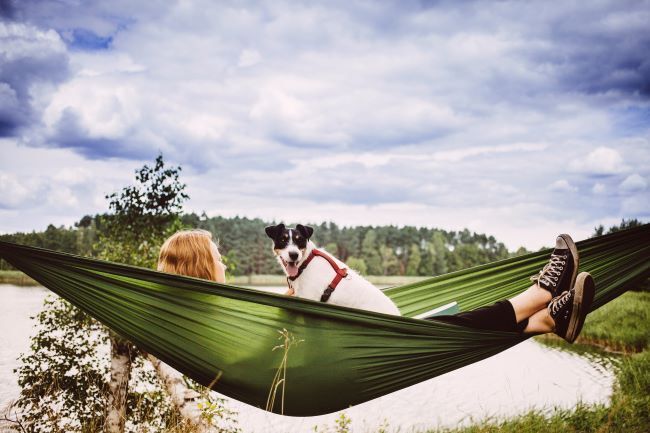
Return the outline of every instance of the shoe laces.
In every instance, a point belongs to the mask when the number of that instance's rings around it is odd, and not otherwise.
[[[566,305],[573,296],[573,291],[567,291],[552,300],[549,305],[549,310],[551,315],[557,315],[560,310]]]
[[[559,279],[566,264],[567,255],[565,254],[560,255],[556,254],[551,254],[551,257],[549,261],[537,275],[531,276],[531,281],[542,283],[548,286],[556,287]]]

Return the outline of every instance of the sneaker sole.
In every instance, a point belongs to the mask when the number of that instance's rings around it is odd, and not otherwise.
[[[582,272],[577,276],[576,283],[574,287],[575,292],[574,296],[572,313],[564,339],[570,343],[573,343],[580,333],[594,297],[595,293],[595,284],[591,275],[586,272]]]
[[[569,234],[561,234],[558,236],[563,239],[568,246],[572,256],[574,264],[573,271],[571,278],[571,284],[569,285],[569,289],[575,286],[578,273],[579,261],[579,255],[577,247]],[[554,295],[559,295],[562,293],[557,293]]]

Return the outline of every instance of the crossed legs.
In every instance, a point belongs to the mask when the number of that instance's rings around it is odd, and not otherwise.
[[[552,299],[551,293],[547,290],[542,288],[537,284],[533,284],[525,291],[508,300],[512,304],[515,314],[516,322],[519,324],[528,318],[528,323],[522,332],[526,333],[546,333],[554,331],[555,323],[546,307]]]

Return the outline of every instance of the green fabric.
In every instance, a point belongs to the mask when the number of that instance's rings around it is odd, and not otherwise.
[[[214,390],[257,407],[265,408],[270,387],[283,358],[283,350],[271,350],[281,342],[279,331],[285,329],[302,342],[290,349],[286,369],[286,391],[283,410],[280,390],[272,411],[286,415],[307,416],[328,413],[361,403],[494,355],[523,340],[516,334],[463,328],[443,323],[383,315],[174,275],[29,247],[0,242],[0,256],[42,284],[147,351],[202,384],[209,385],[218,377]],[[548,250],[432,278],[418,283],[388,289],[386,293],[396,302],[405,316],[411,316],[455,300],[465,311],[513,296],[530,285],[529,276],[538,272],[548,259]],[[597,286],[594,308],[599,307],[650,276],[650,224],[642,227],[579,242],[581,261],[580,270],[592,272]]]

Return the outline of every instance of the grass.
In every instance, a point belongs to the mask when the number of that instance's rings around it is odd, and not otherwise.
[[[580,343],[593,344],[613,348],[617,350],[631,352],[639,352],[649,347],[650,339],[650,330],[648,326],[650,322],[650,292],[627,292],[615,300],[605,305],[588,316],[585,327],[580,337]]]
[[[570,345],[559,339],[547,337],[537,338],[543,342],[569,350],[583,351],[586,345],[596,345],[601,348],[623,352],[620,364],[617,370],[617,380],[609,406],[601,405],[590,406],[579,404],[572,410],[557,409],[549,416],[540,411],[533,411],[516,418],[503,420],[488,420],[482,423],[464,428],[432,430],[426,433],[531,433],[536,432],[555,433],[647,433],[650,429],[650,353],[648,342],[650,335],[650,292],[629,292],[589,315],[577,345]]]
[[[553,334],[547,334],[535,338],[545,344],[579,352],[582,346],[595,346],[611,352],[626,353],[638,353],[647,349],[650,345],[650,300],[650,292],[627,292],[608,304],[589,314],[581,334],[574,345],[568,345],[561,339]]]
[[[20,271],[10,270],[0,270],[0,284],[11,284],[21,286],[34,286],[39,284],[37,282]]]
[[[286,277],[282,275],[263,274],[257,275],[235,276],[228,280],[229,284],[238,285],[267,286],[283,286],[287,284]],[[423,280],[427,277],[401,276],[383,276],[365,276],[372,283],[381,286],[393,286],[407,284]],[[22,286],[29,286],[38,285],[38,283],[20,271],[4,270],[0,270],[0,284],[12,284]]]
[[[550,417],[539,411],[533,411],[517,418],[494,422],[487,421],[481,424],[459,429],[450,429],[430,431],[429,433],[530,433],[536,432],[553,433],[646,433],[650,424],[650,351],[645,351],[641,353],[626,356],[622,363],[617,375],[618,380],[609,406],[600,405],[590,406],[580,404],[572,410],[556,410]]]

